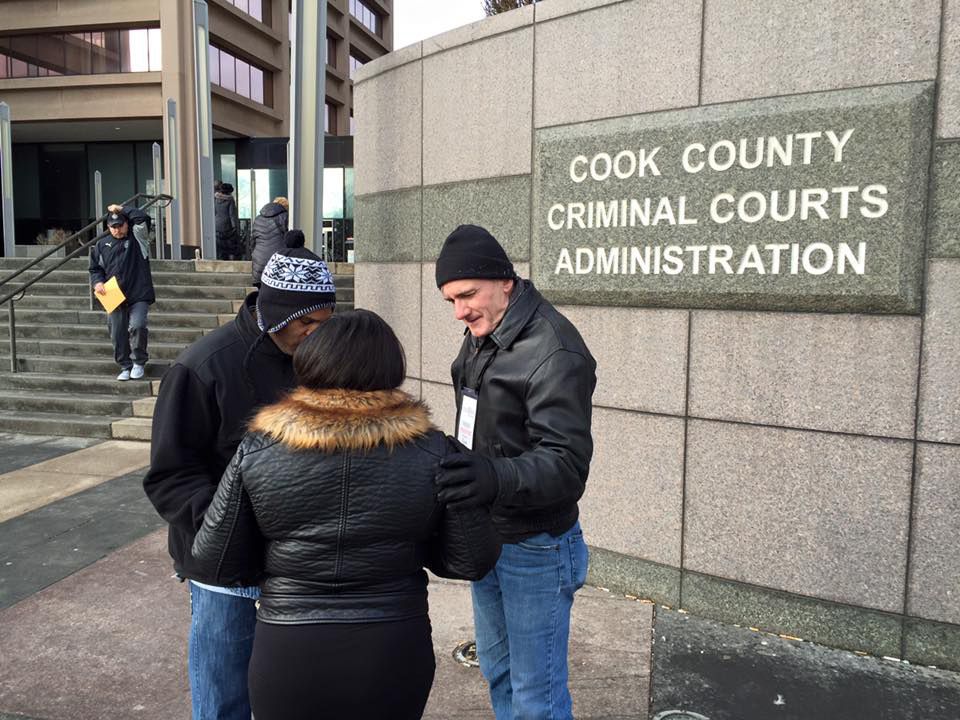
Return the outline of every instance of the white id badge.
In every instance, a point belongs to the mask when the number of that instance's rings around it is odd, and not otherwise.
[[[478,397],[476,391],[469,388],[463,388],[462,392],[460,414],[457,431],[457,439],[465,446],[469,449],[473,450],[474,430],[477,413]]]

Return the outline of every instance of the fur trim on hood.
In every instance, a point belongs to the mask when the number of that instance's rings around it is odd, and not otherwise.
[[[427,406],[399,390],[390,390],[366,392],[339,389],[315,390],[299,387],[280,402],[262,409],[250,424],[250,430],[263,433],[294,449],[315,449],[324,451],[345,450],[367,450],[383,444],[390,448],[410,441],[425,434],[433,428]]]

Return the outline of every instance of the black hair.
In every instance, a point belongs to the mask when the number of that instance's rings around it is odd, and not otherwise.
[[[405,379],[405,357],[403,347],[390,325],[374,312],[366,310],[353,310],[335,314],[325,321],[300,344],[293,356],[293,366],[299,383],[308,388],[317,390],[338,388],[365,391],[387,390],[399,387]]]

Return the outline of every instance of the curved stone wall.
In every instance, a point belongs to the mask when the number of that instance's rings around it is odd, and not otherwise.
[[[591,550],[591,582],[710,617],[914,662],[960,668],[960,243],[956,227],[960,216],[960,0],[863,3],[817,0],[804,4],[739,0],[546,0],[404,48],[363,67],[356,78],[356,303],[378,311],[395,327],[408,352],[408,390],[428,401],[441,428],[454,426],[449,369],[462,333],[433,284],[433,264],[445,236],[459,223],[482,223],[499,238],[520,268],[579,326],[599,363],[595,410],[596,453],[581,511]]]

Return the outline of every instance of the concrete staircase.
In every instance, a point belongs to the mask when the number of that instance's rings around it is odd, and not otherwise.
[[[8,304],[0,308],[0,432],[149,440],[155,397],[164,371],[188,344],[234,317],[250,289],[250,266],[249,262],[153,260],[152,267],[157,300],[149,312],[149,361],[143,381],[116,382],[117,371],[103,309],[90,310],[87,258],[72,260],[31,287],[15,307],[18,372],[10,371]],[[353,308],[353,266],[346,264],[332,264],[338,290],[338,310]],[[0,279],[29,261],[25,259],[0,258]],[[0,289],[2,293],[39,274],[35,267]]]

